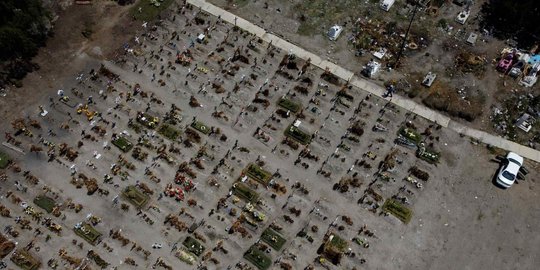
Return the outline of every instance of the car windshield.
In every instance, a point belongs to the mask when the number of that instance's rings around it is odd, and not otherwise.
[[[337,28],[336,30],[334,27],[330,29],[328,33],[329,38],[330,37],[334,37],[336,33]]]
[[[508,158],[509,161],[514,163],[520,166],[522,165],[517,161],[515,160],[516,159]]]
[[[513,181],[515,179],[515,175],[514,175],[511,173],[507,171],[505,171],[501,174],[507,179]]]

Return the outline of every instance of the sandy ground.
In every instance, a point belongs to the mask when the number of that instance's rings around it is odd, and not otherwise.
[[[90,53],[98,45],[91,42],[65,50],[64,66],[56,76],[38,72],[24,81],[25,87],[42,85],[43,91],[26,99],[9,96],[13,108],[6,118],[29,117],[38,121],[43,129],[29,128],[34,137],[17,136],[24,154],[2,147],[22,169],[40,179],[35,187],[12,169],[5,171],[8,179],[0,183],[0,203],[11,210],[11,218],[1,217],[2,231],[9,225],[21,234],[13,239],[21,248],[34,241],[29,251],[45,265],[51,257],[61,265],[56,269],[73,269],[77,265],[61,266],[66,262],[57,255],[61,247],[70,255],[83,259],[91,248],[116,269],[149,269],[159,257],[174,269],[196,269],[198,264],[207,269],[256,269],[242,257],[244,252],[258,240],[262,232],[273,223],[283,228],[280,233],[288,240],[282,250],[269,250],[268,256],[274,261],[280,260],[295,269],[304,269],[309,265],[319,269],[537,269],[540,252],[538,190],[538,164],[526,162],[530,172],[526,181],[520,181],[507,191],[497,188],[492,181],[499,164],[490,161],[494,156],[483,146],[477,146],[453,132],[435,127],[432,123],[387,105],[387,101],[368,96],[359,89],[346,90],[355,97],[350,107],[335,102],[339,88],[319,78],[323,71],[309,67],[304,76],[313,80],[306,96],[293,90],[300,82],[276,75],[280,61],[286,53],[273,50],[274,56],[268,55],[267,44],[253,42],[249,50],[250,35],[232,30],[232,25],[216,24],[217,18],[197,15],[211,25],[184,25],[196,15],[196,11],[183,9],[185,13],[172,15],[153,30],[151,23],[146,30],[137,25],[142,44],[133,46],[135,55],[121,54],[109,61],[107,55],[126,40],[108,41],[111,46],[100,46],[102,54]],[[249,237],[242,238],[239,233],[229,234],[225,231],[236,221],[246,202],[227,195],[245,167],[258,160],[265,162],[263,168],[274,174],[274,181],[286,187],[286,193],[278,193],[251,180],[247,183],[262,196],[255,208],[267,217],[255,229],[244,223]],[[184,146],[185,134],[174,142],[144,127],[140,134],[128,126],[129,119],[135,120],[136,112],[146,110],[162,119],[172,104],[179,108],[182,120],[173,126],[185,133],[193,119],[219,129],[227,138],[199,133],[202,141],[188,148]],[[51,189],[47,194],[63,204],[61,217],[43,214],[64,227],[60,237],[33,221],[29,224],[45,233],[38,236],[16,224],[15,216],[32,220],[13,200],[16,196],[29,203],[45,186]],[[317,160],[302,158],[294,165],[302,148],[295,150],[282,143],[284,130],[295,121],[296,116],[282,117],[276,114],[278,100],[284,96],[301,104],[304,109],[301,128],[311,134],[317,132],[308,148]],[[397,132],[407,122],[414,124],[420,132],[431,126],[433,139],[425,139],[443,156],[436,166],[416,158],[413,150],[393,144]],[[135,160],[130,153],[125,154],[115,147],[104,148],[114,134],[124,132],[132,144],[145,137],[154,146],[164,145],[181,149],[178,153],[166,152],[175,160],[171,165],[161,158],[152,163],[156,150],[140,146],[149,156],[145,162]],[[191,163],[197,186],[181,203],[159,195],[173,180],[179,164],[199,159],[204,168],[198,169]],[[207,252],[221,240],[228,253],[218,250],[208,256],[220,262],[198,258],[194,266],[188,266],[173,255],[174,243],[180,248],[186,236],[203,238]],[[347,240],[354,256],[344,256],[339,266],[316,263],[317,251],[327,232],[333,232]],[[370,211],[373,205],[383,205],[366,193],[369,187],[386,199],[393,196],[406,197],[414,216],[408,225],[390,215],[384,215],[380,208]],[[139,212],[132,206],[127,212],[111,202],[125,187],[144,182],[153,192],[149,204]],[[57,144],[64,142],[73,147],[80,141],[79,156],[73,163],[61,156],[48,163],[46,153],[29,153],[30,144],[44,146],[38,135]],[[93,247],[70,230],[77,223],[85,220],[89,213],[103,220],[94,227],[103,234],[102,242]],[[48,97],[55,96],[57,89],[64,89],[72,104],[86,103],[90,95],[95,102],[88,107],[103,114],[91,121],[59,101],[51,107]],[[75,165],[79,172],[97,179],[100,188],[109,191],[108,195],[86,195],[86,188],[78,189],[70,183],[70,165]],[[212,25],[207,44],[193,42],[193,63],[188,67],[174,63],[176,51],[189,48],[194,36]],[[379,163],[395,149],[399,161],[386,182],[377,175]],[[117,175],[107,184],[103,180],[113,164],[118,164],[119,154],[134,165],[133,169],[121,168],[130,174],[124,179]],[[430,173],[430,178],[420,189],[405,181],[409,168],[415,165]],[[204,220],[205,224],[192,233],[162,224],[169,213],[188,225]],[[340,178],[355,175],[363,182],[361,186],[342,193],[331,188]],[[101,64],[119,76],[119,80],[111,80],[102,75],[91,81],[88,74],[91,69],[98,70]],[[364,124],[364,133],[356,142],[347,131],[351,123],[358,120]],[[124,247],[109,235],[110,230],[120,230],[132,242]],[[242,45],[240,53],[249,59],[249,64],[227,60]],[[78,214],[65,206],[70,199],[85,206]],[[136,83],[151,97],[130,96]],[[90,130],[97,124],[108,132],[102,138]],[[138,249],[130,249],[133,243],[152,253],[146,260]],[[388,128],[388,132],[375,132],[371,129],[377,122]],[[295,236],[303,227],[314,242]],[[50,113],[44,118],[37,116],[39,103]],[[356,236],[370,243],[365,249],[352,240]],[[271,140],[266,141],[253,135],[260,128]],[[371,237],[358,232],[364,225],[375,234]],[[152,181],[145,173],[146,167],[161,181]],[[268,107],[253,102],[256,97],[268,100]],[[96,38],[107,40],[108,35],[108,31],[95,33]],[[202,107],[189,106],[190,97],[196,98]],[[127,257],[135,259],[137,267],[125,265]],[[15,181],[28,188],[27,192],[17,191]],[[221,85],[226,91],[218,94],[211,84]],[[14,131],[7,124],[1,127],[1,133]],[[96,140],[80,138],[83,130]],[[302,211],[298,217],[289,211],[293,207]],[[341,220],[343,215],[351,218],[352,226]],[[187,206],[187,199],[194,199],[198,206]],[[214,210],[222,197],[225,205],[218,210]],[[212,116],[213,112],[222,112],[226,118]],[[163,244],[163,249],[152,249],[154,243]],[[297,183],[304,187],[307,193],[293,187]],[[285,72],[296,75],[297,71],[285,68]],[[74,79],[80,73],[84,74],[82,81]],[[280,269],[279,263],[274,263],[270,269]],[[207,155],[196,155],[204,147]],[[170,39],[175,30],[180,38]],[[52,240],[45,241],[46,234],[51,234]],[[311,230],[313,224],[318,227],[317,233]],[[359,166],[361,160],[371,166]],[[291,217],[292,223],[286,221],[284,215]],[[93,268],[97,268],[94,262],[86,262]],[[321,171],[332,173],[326,178]],[[229,213],[236,208],[236,217]],[[6,258],[9,267],[16,267]],[[123,197],[119,203],[128,203]]]

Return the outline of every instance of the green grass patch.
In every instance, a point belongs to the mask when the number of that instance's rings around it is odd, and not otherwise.
[[[159,127],[158,131],[160,134],[173,141],[175,141],[181,134],[182,133],[171,125],[167,124],[163,124]]]
[[[186,247],[187,251],[188,251],[198,257],[204,252],[205,248],[202,244],[201,244],[195,239],[190,236],[189,236],[183,241],[183,245]]]
[[[422,136],[415,130],[410,128],[404,127],[403,127],[399,130],[399,134],[410,140],[415,143],[418,144],[422,141]]]
[[[295,140],[304,145],[310,144],[311,140],[311,135],[300,129],[291,124],[285,131],[285,135]]]
[[[335,265],[339,265],[345,251],[348,249],[349,243],[342,238],[333,233],[325,240],[323,245],[321,254],[333,264]]]
[[[272,263],[271,258],[266,255],[263,251],[259,250],[256,246],[252,246],[246,252],[243,257],[254,265],[259,269],[261,270],[265,270],[269,268],[270,267]]]
[[[5,169],[9,164],[11,160],[9,156],[6,154],[2,152],[0,152],[0,169]]]
[[[134,186],[128,186],[122,192],[122,196],[132,204],[138,209],[140,209],[144,207],[148,202],[150,198],[149,197],[149,196],[145,194],[140,191]]]
[[[195,121],[191,124],[191,128],[192,127],[202,133],[206,135],[208,135],[210,133],[211,129],[203,123],[199,121]]]
[[[248,165],[248,166],[245,170],[245,174],[254,179],[260,183],[266,186],[267,186],[270,181],[272,177],[271,173],[263,169],[259,166],[255,164],[252,163]]]
[[[159,118],[151,115],[145,112],[143,113],[139,113],[137,116],[137,121],[148,128],[152,129],[156,127],[159,123]]]
[[[141,133],[143,128],[142,125],[140,125],[134,122],[132,122],[128,124],[128,127],[134,130],[137,134]]]
[[[350,108],[352,105],[351,101],[350,101],[347,99],[343,97],[339,97],[337,100],[339,104],[340,104],[347,108]]]
[[[337,23],[345,21],[348,17],[355,18],[359,17],[359,11],[366,10],[365,1],[347,0],[338,1],[316,0],[311,0],[309,1],[300,1],[294,8],[296,14],[294,19],[300,21],[300,25],[298,28],[298,34],[305,35],[311,35],[323,33],[325,34],[329,27]]]
[[[134,6],[133,6],[130,12],[133,17],[138,20],[145,21],[150,21],[157,17],[162,11],[169,7],[174,0],[141,0]],[[158,3],[159,5],[158,7],[153,3]]]
[[[233,0],[237,7],[242,7],[249,3],[251,1],[249,0]]]
[[[265,242],[271,247],[275,250],[277,251],[281,250],[281,249],[286,242],[286,239],[281,236],[281,235],[270,228],[268,228],[261,234],[261,239]]]
[[[183,248],[181,248],[175,255],[177,258],[186,263],[190,265],[193,265],[196,261],[196,257],[192,254]]]
[[[133,147],[133,144],[124,137],[119,136],[116,140],[112,140],[112,144],[119,148],[121,151],[126,152],[130,151]]]
[[[257,192],[252,190],[248,186],[241,182],[236,182],[238,183],[233,184],[233,194],[237,196],[250,202],[256,202],[259,196]]]
[[[294,113],[295,113],[299,112],[301,108],[301,104],[298,103],[286,98],[281,98],[278,103],[278,105]]]
[[[99,231],[98,231],[91,225],[83,222],[79,227],[74,227],[74,232],[79,236],[92,245],[95,245],[98,240],[102,235]]]
[[[19,267],[24,270],[36,270],[40,268],[41,263],[29,253],[25,250],[23,249],[19,249],[14,252],[10,258],[10,259],[13,263]]]
[[[503,155],[507,152],[506,151],[498,147],[489,144],[485,146],[487,147],[487,148],[490,153],[490,154],[495,155]]]
[[[87,253],[87,257],[93,260],[101,269],[104,269],[111,264],[107,262],[102,258],[97,253],[92,250],[91,250]]]
[[[399,219],[407,225],[410,221],[412,217],[412,210],[393,199],[387,199],[383,205],[382,210],[383,208],[383,211],[387,212],[393,215]]]
[[[419,158],[428,162],[429,163],[433,164],[437,164],[439,161],[440,157],[440,153],[433,150],[433,149],[423,147],[419,147],[416,153]]]
[[[51,198],[43,195],[39,195],[41,196],[38,196],[33,200],[34,204],[35,204],[49,213],[51,213],[53,210],[56,204],[56,202]]]
[[[325,249],[327,250],[331,250],[337,253],[342,253],[346,251],[349,245],[347,241],[337,235],[334,234],[330,235],[330,236],[325,244]]]

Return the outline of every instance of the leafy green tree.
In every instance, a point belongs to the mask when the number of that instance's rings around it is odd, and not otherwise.
[[[526,48],[538,43],[540,39],[540,0],[490,0],[484,4],[482,8],[483,18],[483,27],[492,30],[494,35],[499,38],[506,39],[511,38],[516,40],[520,46]]]
[[[0,0],[0,61],[4,61],[20,57],[25,59],[30,58],[36,54],[39,47],[44,45],[48,34],[48,13],[43,7],[40,0]]]

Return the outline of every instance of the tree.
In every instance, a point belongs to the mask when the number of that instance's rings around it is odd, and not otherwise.
[[[20,80],[29,72],[35,69],[36,65],[30,63],[30,59],[37,54],[38,48],[44,45],[49,32],[49,15],[46,9],[44,9],[40,0],[0,0],[0,88],[4,85],[6,81],[15,80],[14,83],[20,86]]]
[[[41,1],[37,0],[4,0],[0,2],[0,60],[3,61],[19,57],[25,58],[29,58],[35,55],[39,47],[44,45],[48,32],[47,26],[48,20],[46,10],[41,6]]]
[[[133,4],[134,2],[134,0],[115,0],[119,3],[118,4],[123,6],[126,5]]]
[[[37,46],[35,42],[27,35],[20,29],[9,26],[0,27],[0,60],[4,61],[9,60],[13,58],[20,57],[26,58],[34,56],[37,52]]]
[[[535,45],[540,39],[540,25],[537,20],[540,12],[540,1],[536,0],[522,0],[518,1],[512,0],[490,0],[484,4],[482,8],[483,18],[482,26],[493,31],[494,36],[503,39],[515,39],[521,47],[525,48]]]

